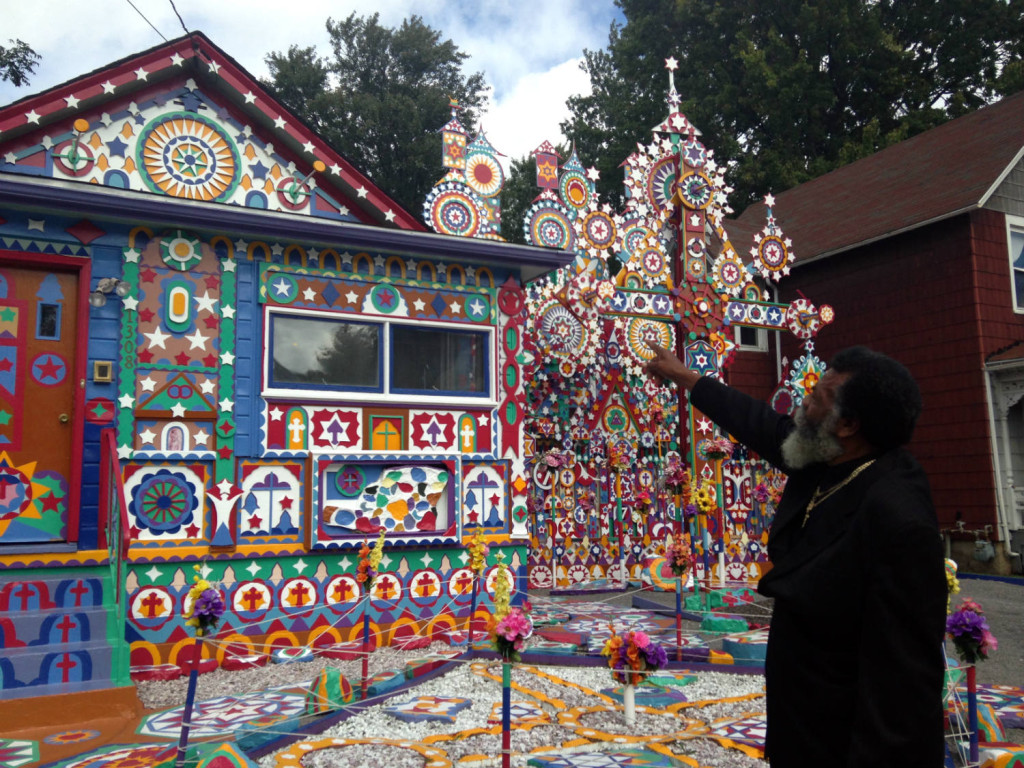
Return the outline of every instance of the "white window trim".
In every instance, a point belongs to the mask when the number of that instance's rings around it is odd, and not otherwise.
[[[1015,272],[1020,271],[1024,274],[1024,269],[1020,269],[1014,266],[1014,254],[1011,247],[1012,235],[1016,233],[1024,238],[1024,218],[1007,214],[1005,218],[1007,251],[1012,308],[1016,314],[1024,314],[1024,296],[1017,297]]]
[[[765,352],[769,352],[768,337],[768,329],[766,328],[747,326],[742,326],[736,325],[734,333],[734,341],[738,351]],[[741,329],[746,328],[756,331],[756,343],[752,345],[741,343]]]
[[[299,401],[378,403],[382,401],[416,405],[459,405],[485,409],[498,407],[497,392],[499,369],[497,362],[497,337],[495,326],[438,322],[425,323],[414,318],[393,318],[384,316],[267,306],[264,317],[261,394],[264,399]],[[270,358],[269,336],[271,315],[300,316],[333,320],[346,320],[370,324],[380,324],[383,328],[382,358],[383,388],[383,392],[365,392],[323,389],[282,388],[269,386]],[[390,324],[411,325],[486,333],[489,352],[489,391],[482,396],[422,395],[390,392],[390,366],[386,364],[391,354],[389,328]]]

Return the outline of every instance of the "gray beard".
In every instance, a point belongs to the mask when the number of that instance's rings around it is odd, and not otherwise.
[[[795,428],[782,443],[781,449],[783,458],[787,466],[792,469],[801,469],[815,463],[826,463],[841,455],[843,449],[834,432],[839,419],[839,413],[834,409],[818,425],[812,425],[807,419],[803,404],[794,413]]]

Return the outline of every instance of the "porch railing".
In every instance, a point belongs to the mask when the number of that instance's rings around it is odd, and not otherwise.
[[[107,548],[113,596],[114,619],[118,643],[113,652],[112,678],[125,682],[129,681],[130,660],[125,639],[125,628],[127,620],[123,568],[129,552],[130,535],[123,481],[117,450],[115,430],[107,429],[102,432],[101,441],[99,483],[99,527],[101,548]]]

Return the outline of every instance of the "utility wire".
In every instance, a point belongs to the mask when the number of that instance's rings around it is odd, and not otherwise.
[[[151,28],[167,43],[167,39],[157,28],[142,12],[131,0],[126,0],[128,3]]]
[[[186,35],[189,35],[190,33],[176,7],[174,0],[169,0],[170,4],[182,27]]]

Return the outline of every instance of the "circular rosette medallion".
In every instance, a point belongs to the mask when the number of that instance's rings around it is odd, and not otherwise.
[[[649,240],[654,235],[639,219],[630,219],[622,224],[619,230],[619,249],[626,254],[626,262],[635,253],[640,251],[647,246]]]
[[[807,299],[800,298],[790,304],[786,312],[786,324],[790,331],[800,339],[810,339],[816,334],[822,323],[815,307]]]
[[[702,172],[691,172],[686,174],[679,180],[678,189],[684,205],[690,209],[703,210],[710,204],[713,194],[711,182]]]
[[[176,230],[160,240],[160,248],[161,258],[167,266],[180,271],[187,271],[198,264],[202,258],[201,243],[199,239],[180,230]]]
[[[612,247],[615,243],[617,236],[617,226],[612,215],[602,210],[592,210],[576,220],[577,232],[581,246],[596,251],[603,251]]]
[[[555,207],[551,202],[541,202],[533,206],[528,213],[524,225],[525,234],[532,244],[544,247],[557,248],[561,250],[573,250],[575,246],[575,239],[573,225],[566,211],[562,210],[562,206]]]
[[[138,525],[155,534],[175,534],[185,525],[192,523],[194,512],[199,508],[199,501],[189,480],[181,473],[169,471],[160,471],[143,480],[136,488],[128,508],[136,517]]]
[[[220,201],[229,198],[240,181],[240,156],[232,139],[216,124],[197,114],[180,112],[161,116],[146,126],[139,138],[137,151],[139,168],[146,183],[153,191],[175,197],[207,201]]]
[[[560,190],[563,201],[577,211],[581,211],[589,205],[592,195],[591,187],[584,175],[578,172],[569,171],[564,173],[560,181]]]
[[[451,185],[443,185],[432,190],[428,195],[424,205],[427,221],[437,233],[463,237],[475,237],[485,228],[486,210],[478,197],[467,189],[460,189]]]
[[[542,339],[549,351],[560,356],[575,357],[582,355],[588,342],[588,335],[587,330],[580,319],[559,302],[554,301],[540,311],[538,325]]]
[[[717,291],[737,297],[743,292],[748,277],[745,267],[736,254],[728,250],[720,254],[713,264],[711,277]]]
[[[795,257],[789,251],[787,244],[781,239],[774,235],[769,235],[762,238],[752,252],[756,266],[766,278],[770,278],[778,281],[781,275],[789,274],[789,264]]]
[[[666,349],[671,349],[673,345],[673,335],[669,324],[646,318],[632,318],[628,321],[627,330],[628,347],[631,353],[639,362],[644,363],[652,359],[655,356],[648,343],[654,343]]]
[[[669,276],[668,271],[668,264],[663,247],[659,244],[655,245],[649,245],[638,253],[636,260],[645,279],[645,284],[652,287],[666,282]]]
[[[657,160],[651,167],[647,175],[646,190],[648,201],[659,213],[666,211],[671,204],[677,177],[677,159],[673,154]]]
[[[504,180],[503,172],[500,165],[490,154],[482,153],[474,153],[467,158],[465,172],[466,183],[475,192],[484,197],[490,197],[495,195],[501,190]]]

